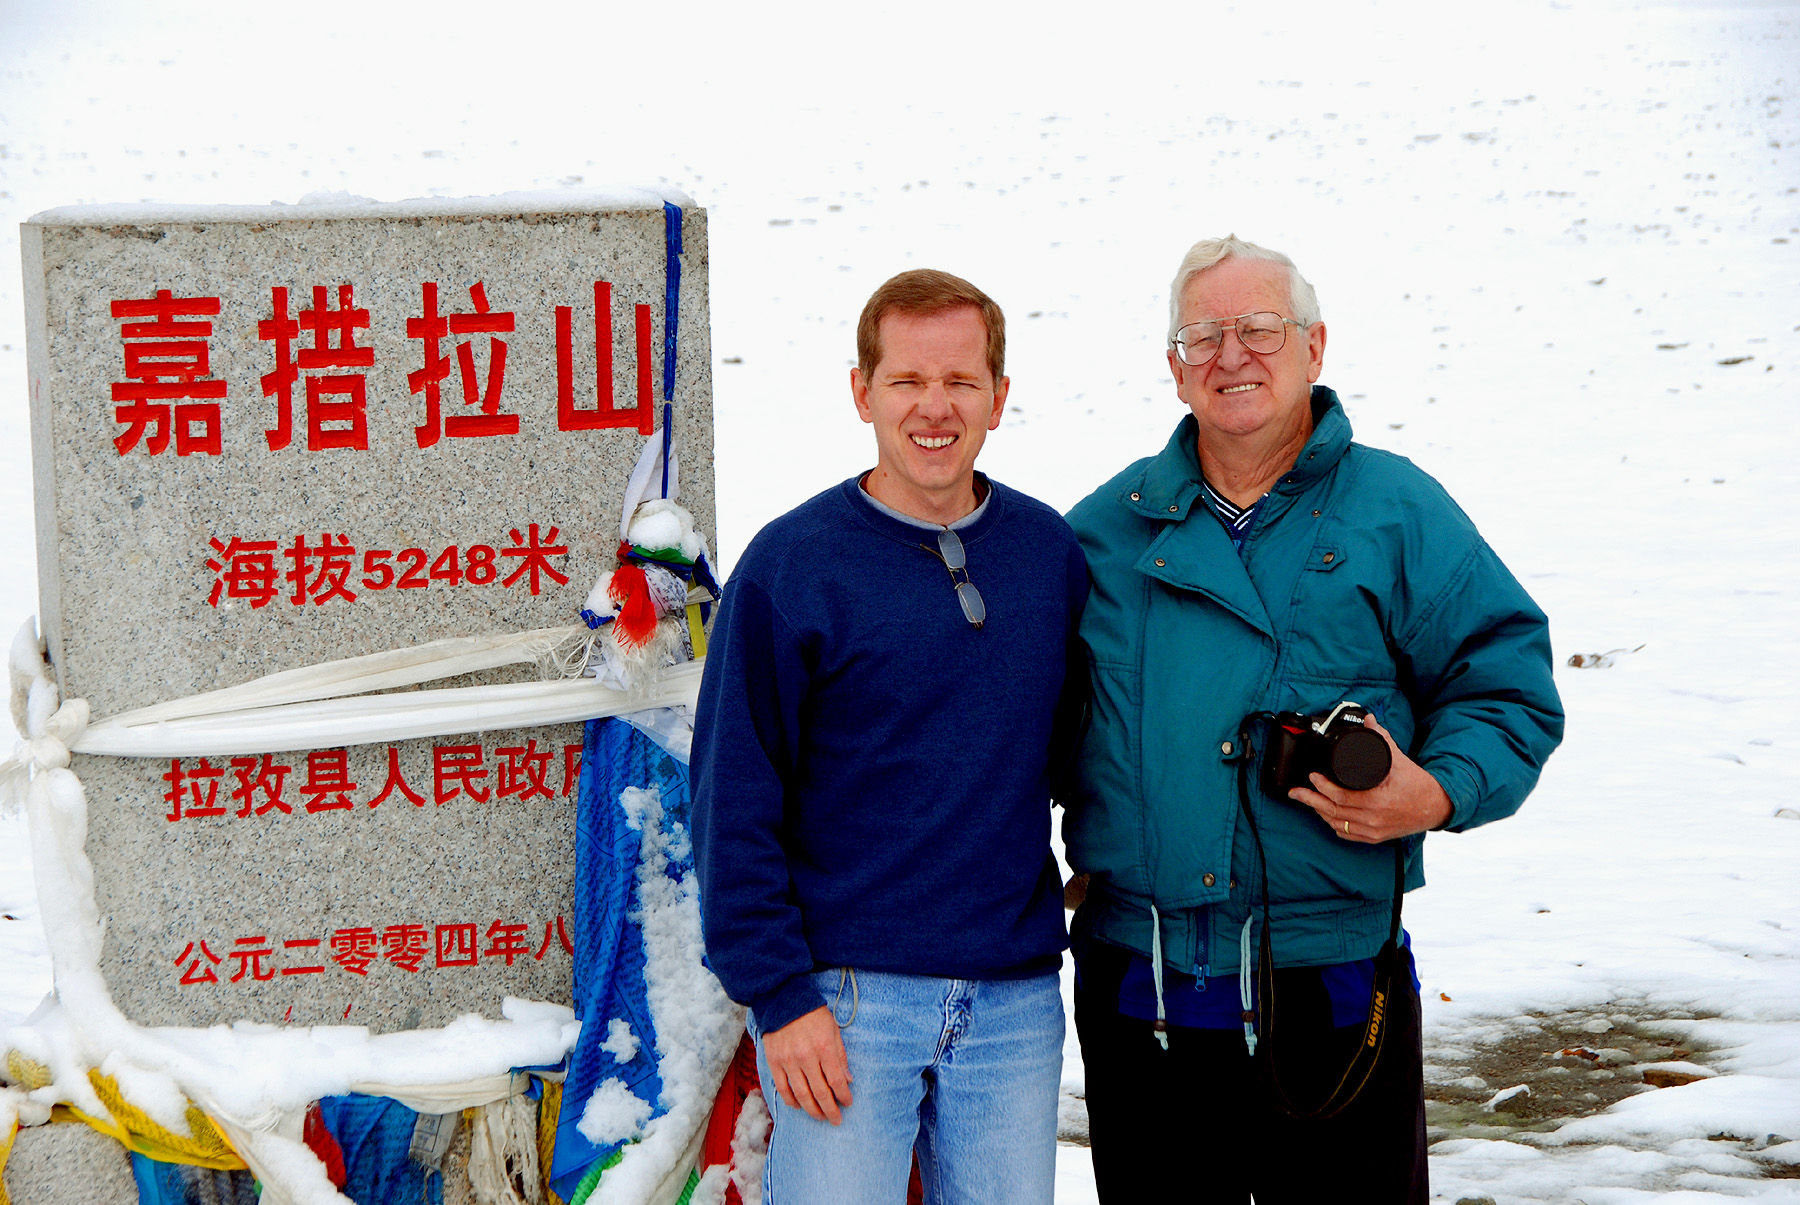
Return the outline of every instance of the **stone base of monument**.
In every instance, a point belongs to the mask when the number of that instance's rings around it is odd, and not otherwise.
[[[0,1181],[10,1205],[139,1205],[140,1197],[129,1154],[120,1143],[82,1124],[55,1124],[19,1130]],[[478,1205],[470,1179],[471,1127],[461,1120],[443,1164],[443,1205]]]
[[[82,1124],[53,1124],[19,1131],[4,1169],[4,1189],[13,1205],[138,1205],[139,1195],[128,1154],[122,1144]]]

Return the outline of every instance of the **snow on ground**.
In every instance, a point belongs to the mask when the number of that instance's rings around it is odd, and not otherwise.
[[[1105,24],[935,1],[888,12],[831,5],[645,7],[609,15],[446,3],[429,22],[379,3],[312,25],[226,5],[22,4],[0,2],[0,259],[0,434],[0,631],[36,610],[16,223],[35,211],[80,201],[290,202],[315,191],[399,197],[668,182],[708,205],[722,562],[769,518],[872,459],[845,389],[857,309],[880,280],[906,266],[950,267],[993,292],[1011,317],[1011,405],[982,462],[996,476],[1065,508],[1127,461],[1157,449],[1180,413],[1161,356],[1168,275],[1189,241],[1230,230],[1291,252],[1317,286],[1330,332],[1325,366],[1363,440],[1407,455],[1444,481],[1551,615],[1558,658],[1619,651],[1607,668],[1559,668],[1571,735],[1518,818],[1430,843],[1429,886],[1407,901],[1424,980],[1434,1100],[1433,1188],[1442,1200],[1633,1202],[1705,1194],[1800,1200],[1800,803],[1788,785],[1800,712],[1800,469],[1800,109],[1800,5],[1514,0],[1481,7],[1462,25],[1416,0],[1138,6]],[[47,985],[21,830],[0,824],[1,1019],[27,1011]],[[1093,1200],[1083,1149],[1062,1148],[1058,1201]],[[1653,1090],[1636,1081],[1646,1061],[1720,1074]],[[1519,1082],[1533,1087],[1490,1115],[1480,1104]],[[1067,1084],[1082,1082],[1072,1035]]]

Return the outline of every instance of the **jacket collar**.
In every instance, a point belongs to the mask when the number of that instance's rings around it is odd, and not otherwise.
[[[1351,426],[1335,392],[1328,387],[1316,385],[1312,389],[1311,402],[1314,420],[1314,431],[1296,459],[1295,465],[1274,488],[1278,492],[1289,495],[1301,493],[1319,479],[1333,470],[1349,448],[1352,440]]]
[[[1149,460],[1136,479],[1127,483],[1118,499],[1124,506],[1146,517],[1170,521],[1183,521],[1201,494],[1201,474],[1197,445],[1197,422],[1191,414],[1183,418],[1160,453]],[[1300,493],[1333,468],[1351,444],[1351,427],[1334,390],[1315,384],[1310,395],[1315,429],[1291,468],[1270,491],[1284,496]]]

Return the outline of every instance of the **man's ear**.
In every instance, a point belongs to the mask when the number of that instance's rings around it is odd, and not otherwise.
[[[1006,399],[1010,388],[1010,378],[1002,376],[998,382],[994,392],[994,402],[992,412],[987,425],[988,430],[995,430],[1000,424]]]
[[[864,423],[872,423],[873,419],[868,400],[869,386],[863,379],[859,368],[852,368],[850,372],[850,381],[854,404],[861,419]]]

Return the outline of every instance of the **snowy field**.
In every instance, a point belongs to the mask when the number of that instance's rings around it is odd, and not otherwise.
[[[1188,242],[1228,231],[1289,251],[1317,286],[1330,334],[1323,380],[1341,392],[1361,440],[1408,455],[1446,484],[1550,614],[1558,656],[1615,653],[1602,667],[1558,669],[1570,736],[1516,819],[1429,841],[1429,886],[1407,900],[1425,990],[1435,1197],[1516,1202],[1800,1198],[1800,800],[1792,786],[1800,710],[1800,3],[1498,2],[1448,24],[1445,5],[1383,1],[1141,5],[1119,18],[953,3],[870,6],[444,4],[413,12],[374,3],[304,14],[244,5],[0,2],[0,594],[0,633],[37,610],[17,223],[38,210],[82,201],[268,202],[335,190],[385,199],[660,180],[708,206],[722,561],[772,516],[873,460],[846,389],[857,309],[877,283],[906,266],[948,267],[991,291],[1010,315],[1012,403],[982,467],[1064,509],[1128,461],[1158,449],[1181,412],[1162,358],[1167,281]],[[0,820],[0,1024],[29,1010],[49,985],[22,829]],[[1064,1145],[1058,1201],[1093,1201],[1085,1148]],[[1070,1033],[1066,1130],[1079,1133],[1081,1067]]]

